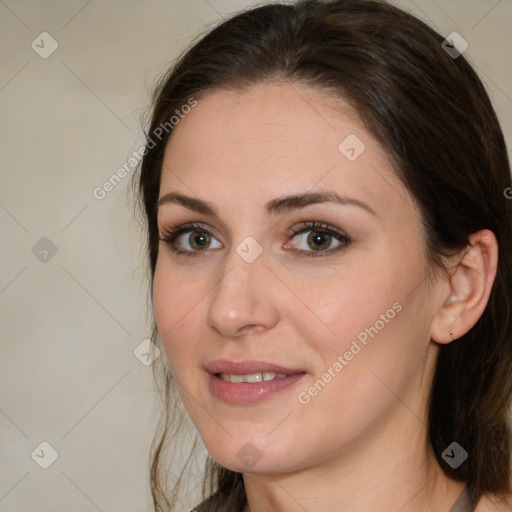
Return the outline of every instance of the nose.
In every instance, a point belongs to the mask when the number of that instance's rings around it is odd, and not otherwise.
[[[256,332],[271,328],[278,322],[278,310],[277,297],[275,293],[277,285],[275,276],[267,266],[263,252],[253,263],[247,263],[233,249],[232,253],[223,268],[224,272],[214,289],[208,309],[206,322],[224,337],[236,337],[251,332]]]

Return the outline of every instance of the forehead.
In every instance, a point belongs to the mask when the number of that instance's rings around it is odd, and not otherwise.
[[[324,141],[324,148],[337,149],[336,141],[343,132],[352,130],[364,131],[357,119],[357,114],[346,102],[323,91],[285,82],[263,82],[244,89],[222,89],[207,93],[198,101],[198,105],[175,128],[168,144],[169,154],[175,145],[179,145],[182,157],[192,152],[195,158],[206,157],[206,153],[224,154],[224,149],[216,144],[220,140],[230,145],[232,154],[238,149],[236,145],[243,145],[243,150],[248,151],[264,144],[277,155],[287,151],[287,145],[303,153],[312,146],[319,148],[319,142]]]
[[[386,152],[366,130],[349,104],[337,96],[299,84],[279,83],[261,83],[246,89],[218,90],[205,94],[194,109],[181,120],[172,133],[165,151],[160,196],[174,189],[207,198],[214,194],[220,201],[224,199],[234,201],[234,190],[244,204],[253,203],[259,199],[262,204],[270,197],[312,190],[316,186],[335,189],[339,193],[359,194],[383,207],[390,199],[389,195],[408,195],[396,177]]]

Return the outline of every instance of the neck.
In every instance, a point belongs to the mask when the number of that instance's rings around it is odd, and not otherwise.
[[[243,474],[248,503],[243,512],[303,512],[307,510],[329,510],[359,512],[371,510],[375,512],[388,512],[392,510],[403,512],[414,512],[430,510],[448,512],[464,489],[465,484],[446,477],[438,463],[428,441],[426,425],[401,405],[396,418],[378,432],[369,432],[341,453],[333,455],[331,461],[285,474]],[[418,422],[423,424],[418,430]]]

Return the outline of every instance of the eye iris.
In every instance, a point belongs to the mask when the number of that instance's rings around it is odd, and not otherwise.
[[[331,235],[325,233],[317,232],[313,232],[307,237],[308,245],[311,241],[315,244],[319,244],[321,246],[310,246],[315,250],[319,250],[329,246],[331,241]]]
[[[191,246],[195,249],[203,249],[209,245],[209,239],[208,234],[196,231],[189,236],[189,242]],[[202,240],[199,242],[198,244],[198,240]],[[193,234],[196,233],[195,235]]]

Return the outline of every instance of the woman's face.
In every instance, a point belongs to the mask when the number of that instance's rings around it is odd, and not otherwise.
[[[410,196],[395,176],[385,152],[351,112],[348,105],[317,90],[295,84],[267,83],[243,90],[209,92],[176,127],[167,145],[162,172],[158,224],[162,240],[175,228],[190,224],[170,242],[160,242],[154,281],[154,307],[158,328],[185,406],[212,457],[229,469],[246,473],[294,471],[321,463],[329,463],[371,446],[374,439],[391,441],[403,432],[421,432],[437,349],[430,337],[432,321],[441,302],[441,287],[427,280],[421,222]]]

